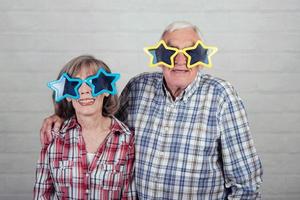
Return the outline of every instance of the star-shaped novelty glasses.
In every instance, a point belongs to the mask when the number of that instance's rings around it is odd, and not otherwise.
[[[217,49],[216,47],[208,46],[204,45],[200,40],[197,41],[194,46],[185,48],[183,49],[179,49],[174,47],[170,47],[166,44],[164,40],[160,40],[155,46],[151,46],[146,48],[144,48],[145,52],[150,56],[150,66],[156,66],[163,65],[169,68],[173,68],[174,66],[174,60],[176,56],[178,53],[182,53],[186,56],[187,60],[187,67],[190,68],[200,65],[207,67],[211,67],[212,65],[211,60],[211,56],[216,53]]]
[[[108,93],[114,96],[117,92],[115,82],[120,78],[120,74],[106,72],[103,68],[100,68],[96,74],[87,78],[83,80],[79,78],[74,78],[70,77],[67,73],[63,73],[59,79],[57,80],[52,81],[48,83],[48,87],[53,90],[54,90],[55,94],[55,101],[58,102],[64,99],[64,98],[68,98],[79,99],[80,97],[78,90],[83,83],[85,83],[90,87],[92,88],[92,96],[95,97],[99,95],[104,93]]]

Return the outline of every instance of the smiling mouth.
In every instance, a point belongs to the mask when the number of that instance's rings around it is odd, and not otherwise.
[[[83,98],[85,99],[80,99],[76,101],[82,106],[86,106],[93,105],[95,101],[95,98]]]
[[[172,72],[179,73],[185,73],[190,71],[191,70],[185,69],[186,70],[180,69],[173,69]]]

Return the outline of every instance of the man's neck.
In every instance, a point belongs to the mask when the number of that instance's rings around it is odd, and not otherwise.
[[[170,94],[172,98],[172,100],[174,100],[183,93],[186,88],[185,86],[185,88],[181,87],[169,87],[164,79],[163,82],[165,86],[166,90],[168,90],[168,91]]]
[[[173,100],[174,100],[179,96],[183,93],[181,92],[184,92],[185,88],[181,88],[177,87],[179,88],[173,88],[171,89],[167,88],[171,95]]]

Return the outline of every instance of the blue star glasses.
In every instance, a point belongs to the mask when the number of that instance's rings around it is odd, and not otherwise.
[[[103,68],[100,68],[96,74],[87,78],[83,80],[79,78],[74,78],[70,77],[67,73],[63,73],[59,79],[57,80],[52,81],[48,83],[48,87],[53,90],[54,90],[55,94],[55,101],[58,102],[66,98],[78,99],[80,98],[79,91],[78,91],[80,87],[83,83],[86,83],[92,90],[92,96],[95,97],[104,93],[109,93],[107,94],[115,95],[117,92],[115,82],[120,78],[120,74],[114,73],[110,73],[106,72]]]

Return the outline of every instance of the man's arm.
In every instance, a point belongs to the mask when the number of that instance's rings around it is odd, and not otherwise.
[[[126,172],[124,180],[124,184],[122,192],[122,199],[125,200],[132,200],[137,199],[136,188],[135,190],[134,171],[135,152],[134,141],[134,135],[132,134],[130,141],[130,145],[129,145],[126,161],[126,165],[125,163],[126,168]]]
[[[120,98],[119,96],[120,105],[119,109],[115,116],[121,121],[127,125],[128,125],[128,117],[129,101],[129,96],[130,88],[130,84],[128,83],[125,87],[121,93]]]
[[[48,117],[43,120],[42,126],[40,130],[40,141],[42,145],[42,146],[46,145],[50,143],[52,139],[52,131],[57,132],[59,131],[61,127],[64,120],[58,116],[54,114],[54,115]]]
[[[232,93],[225,98],[225,102],[223,105],[220,122],[221,130],[221,139],[222,151],[223,165],[225,180],[225,186],[231,189],[231,193],[227,199],[260,199],[260,193],[258,190],[262,182],[262,167],[261,162],[258,156],[251,136],[248,122],[245,109],[241,100],[233,89]]]

